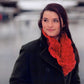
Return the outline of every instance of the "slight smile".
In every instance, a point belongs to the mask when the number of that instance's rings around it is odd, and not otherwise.
[[[47,29],[47,30],[52,32],[53,31],[56,29]]]

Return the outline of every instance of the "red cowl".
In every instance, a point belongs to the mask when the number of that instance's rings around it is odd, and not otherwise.
[[[75,54],[74,54],[71,40],[69,38],[66,33],[62,34],[61,39],[60,37],[60,42],[57,42],[59,41],[54,38],[47,35],[46,34],[42,29],[42,31],[43,35],[48,39],[48,43],[49,45],[48,49],[52,57],[55,57],[53,58],[57,59],[58,64],[61,66],[65,77],[67,74],[68,76],[69,72],[70,72],[74,69],[76,62],[75,58]]]

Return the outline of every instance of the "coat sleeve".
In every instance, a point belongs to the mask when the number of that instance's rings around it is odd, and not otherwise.
[[[26,50],[22,47],[20,51],[20,54],[18,58],[15,63],[14,68],[9,81],[10,83],[11,84],[31,84],[31,79],[29,67],[29,59],[30,55],[26,52],[28,51]]]
[[[79,68],[77,63],[75,67],[75,68],[72,72],[71,79],[71,83],[69,84],[80,84],[80,80],[79,73]]]

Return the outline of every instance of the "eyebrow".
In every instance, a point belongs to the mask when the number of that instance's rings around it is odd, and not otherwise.
[[[45,18],[41,18],[44,19],[49,19],[47,17],[43,17]],[[58,19],[59,21],[59,18],[52,18],[54,19]]]

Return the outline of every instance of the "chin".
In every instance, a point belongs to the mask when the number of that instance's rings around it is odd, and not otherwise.
[[[54,37],[55,37],[55,35],[49,35],[47,36]]]
[[[56,38],[54,37],[59,37],[59,33],[58,35],[54,34],[56,35],[52,34],[48,34],[48,36],[52,37]]]

